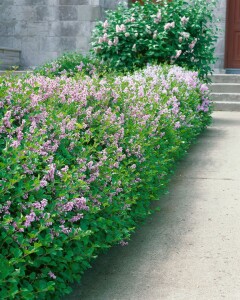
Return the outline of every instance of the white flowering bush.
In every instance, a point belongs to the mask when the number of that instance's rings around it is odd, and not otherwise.
[[[107,63],[114,69],[130,69],[136,67],[142,67],[148,63],[160,63],[164,62],[177,64],[194,70],[198,70],[200,77],[204,78],[211,70],[211,64],[215,63],[214,53],[214,49],[217,36],[217,29],[213,22],[213,9],[216,1],[200,0],[191,0],[187,2],[183,0],[175,0],[170,2],[167,0],[156,1],[156,3],[146,0],[143,6],[136,2],[129,8],[121,4],[116,11],[109,11],[105,22],[98,23],[93,34],[92,44],[94,53],[101,59]]]
[[[186,71],[179,67],[166,67],[154,66],[126,76],[99,78],[96,74],[91,77],[77,78],[64,76],[53,78],[32,75],[22,79],[0,78],[0,284],[0,299],[45,299],[61,299],[61,296],[71,291],[69,285],[74,281],[79,280],[82,274],[99,252],[115,244],[125,245],[137,223],[150,213],[150,201],[159,197],[159,190],[166,187],[169,175],[177,159],[184,154],[193,140],[210,121],[211,106],[208,97],[208,87],[199,81],[197,73]]]

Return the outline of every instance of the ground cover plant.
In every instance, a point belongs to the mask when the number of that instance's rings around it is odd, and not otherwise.
[[[129,7],[120,4],[117,10],[108,12],[106,21],[98,23],[93,34],[92,44],[95,55],[101,60],[107,62],[110,67],[121,70],[145,66],[148,63],[172,63],[187,67],[194,70],[198,70],[200,77],[205,78],[211,70],[211,66],[215,61],[214,53],[217,34],[216,20],[213,13],[216,1],[200,0],[193,0],[187,1],[181,0],[167,1],[169,0],[150,1],[146,0],[142,6],[137,2]]]
[[[138,223],[150,213],[150,201],[159,198],[159,190],[165,187],[174,164],[186,151],[194,139],[210,121],[210,106],[207,86],[200,82],[196,72],[186,71],[180,67],[150,66],[131,75],[101,78],[96,74],[79,78],[63,76],[52,78],[30,75],[26,78],[12,80],[3,76],[0,80],[0,252],[0,299],[60,299],[63,294],[70,292],[69,285],[74,281],[79,280],[82,274],[99,252],[116,244],[125,244]]]

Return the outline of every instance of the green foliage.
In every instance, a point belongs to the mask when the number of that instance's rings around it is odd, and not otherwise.
[[[92,75],[95,71],[97,67],[99,64],[96,59],[95,59],[89,55],[84,56],[83,54],[76,52],[70,52],[64,54],[55,60],[51,62],[47,63],[40,67],[35,70],[34,73],[39,75],[51,77],[52,78],[56,76],[66,75],[69,76],[73,76],[77,73],[81,73],[84,75]]]
[[[146,0],[143,6],[138,3],[134,4],[129,8],[121,4],[117,10],[108,12],[106,22],[99,22],[96,27],[93,35],[92,44],[94,52],[98,58],[108,63],[112,69],[118,69],[122,70],[137,67],[142,67],[149,63],[160,63],[164,62],[177,64],[199,72],[200,77],[204,78],[211,70],[211,64],[215,63],[214,53],[215,43],[217,39],[217,28],[214,23],[213,12],[215,1],[201,0],[192,0],[188,2],[181,0],[175,0],[170,2],[166,0],[158,1],[156,3]]]
[[[61,299],[61,296],[72,291],[69,287],[73,281],[78,281],[93,259],[102,251],[118,243],[124,245],[139,222],[150,213],[150,202],[159,198],[159,191],[166,187],[168,180],[176,161],[185,154],[190,144],[210,121],[210,109],[207,86],[199,81],[196,72],[189,72],[177,67],[156,66],[147,68],[132,75],[100,78],[96,75],[77,78],[64,76],[52,78],[30,75],[26,78],[13,79],[0,77],[0,299],[28,300],[33,299]]]

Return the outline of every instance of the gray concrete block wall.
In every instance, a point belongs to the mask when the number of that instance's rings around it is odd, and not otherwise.
[[[90,43],[91,32],[97,20],[104,18],[104,11],[107,9],[114,9],[119,1],[111,0],[0,0],[0,47],[7,47],[21,50],[21,64],[23,68],[35,67],[55,58],[64,52],[71,51],[80,51],[85,54],[89,49]]]
[[[216,23],[220,31],[219,30],[218,36],[218,40],[216,44],[216,47],[215,54],[218,59],[215,65],[214,66],[215,71],[220,73],[224,72],[224,64],[225,48],[226,28],[226,12],[227,0],[218,0],[218,3],[215,11],[215,15],[217,19],[219,19],[220,20]]]

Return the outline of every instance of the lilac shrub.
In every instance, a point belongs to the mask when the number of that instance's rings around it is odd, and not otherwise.
[[[19,79],[0,78],[0,224],[0,299],[60,299],[62,295],[71,292],[69,285],[74,281],[79,280],[82,274],[99,252],[115,244],[125,245],[137,223],[145,218],[150,212],[150,201],[159,197],[159,189],[164,188],[168,181],[168,176],[176,160],[184,154],[193,140],[210,121],[211,106],[208,97],[208,87],[199,81],[197,74],[178,67],[149,66],[141,71],[125,76],[99,78],[96,74],[91,77],[71,78],[64,76],[53,78],[32,75],[27,78]]]
[[[114,69],[122,70],[126,68],[142,67],[149,63],[162,63],[177,64],[199,72],[200,77],[205,78],[211,71],[211,66],[215,61],[214,51],[217,38],[217,31],[216,20],[213,13],[216,1],[200,0],[176,0],[172,1],[164,0],[155,1],[149,0],[145,0],[143,6],[137,2],[128,7],[121,5],[114,11],[109,11],[105,22],[99,22],[96,26],[92,39],[93,53],[101,60],[102,60]]]

